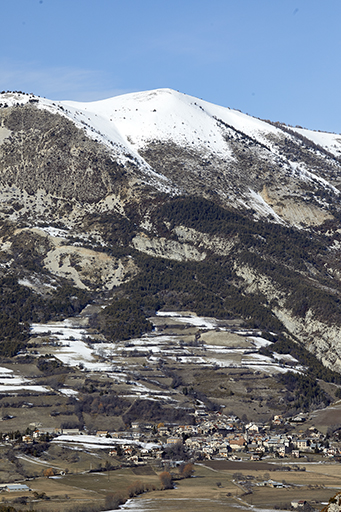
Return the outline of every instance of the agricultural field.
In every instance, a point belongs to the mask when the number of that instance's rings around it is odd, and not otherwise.
[[[268,417],[273,411],[272,399],[276,406],[280,405],[280,388],[275,377],[288,371],[302,372],[302,366],[290,355],[275,354],[271,357],[259,353],[259,349],[271,344],[260,331],[243,329],[238,323],[198,317],[192,313],[161,313],[150,319],[154,325],[154,330],[140,338],[114,343],[103,342],[100,336],[87,326],[86,307],[82,315],[60,322],[44,324],[33,324],[31,328],[31,341],[26,352],[12,359],[2,359],[0,377],[1,406],[9,396],[14,404],[20,397],[29,397],[29,410],[7,407],[7,411],[1,410],[9,416],[15,416],[19,427],[23,429],[29,416],[32,422],[37,420],[36,409],[42,399],[45,404],[59,403],[57,410],[69,412],[67,407],[68,399],[76,398],[92,385],[106,393],[112,390],[130,403],[135,399],[160,402],[166,406],[193,408],[196,397],[205,395],[205,399],[238,414],[252,415],[254,419]],[[38,416],[42,419],[46,427],[59,426],[57,419],[45,414],[40,407]],[[95,421],[94,428],[109,428],[105,419]]]
[[[304,472],[288,471],[273,464],[268,464],[268,468],[275,467],[277,471],[266,469],[261,464],[257,470],[257,464],[235,463],[233,468],[229,463],[215,461],[214,468],[209,464],[195,464],[193,477],[175,482],[175,489],[161,490],[160,477],[160,468],[149,466],[137,468],[120,468],[106,472],[83,473],[81,465],[78,473],[51,478],[39,477],[27,482],[32,491],[11,496],[3,494],[2,502],[11,503],[20,496],[26,496],[37,511],[49,510],[54,511],[71,509],[75,504],[86,507],[94,503],[105,506],[107,496],[114,493],[123,493],[132,486],[142,485],[150,491],[128,501],[122,506],[123,510],[155,511],[160,510],[176,510],[180,512],[204,511],[213,506],[217,512],[254,509],[281,510],[290,510],[290,502],[296,500],[307,500],[314,510],[320,510],[330,497],[341,489],[341,478],[339,467],[334,464],[306,464]],[[274,488],[261,485],[264,481],[269,479],[284,484],[286,488]]]

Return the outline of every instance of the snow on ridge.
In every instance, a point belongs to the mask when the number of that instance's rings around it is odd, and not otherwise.
[[[270,133],[279,134],[281,130],[266,122],[239,111],[217,105],[168,88],[131,93],[93,102],[61,101],[54,101],[31,95],[16,93],[5,93],[0,96],[10,106],[20,103],[24,104],[33,100],[37,107],[69,118],[80,128],[84,129],[89,137],[100,140],[120,157],[123,164],[127,159],[127,153],[135,159],[143,168],[144,172],[164,181],[163,185],[167,186],[167,177],[156,173],[141,157],[137,151],[153,140],[169,141],[211,153],[218,153],[222,158],[233,159],[231,152],[224,138],[220,121],[264,144],[270,145],[266,135]]]
[[[258,119],[229,108],[219,106],[197,98],[169,89],[159,89],[150,91],[131,93],[103,100],[88,103],[68,102],[62,102],[66,108],[72,108],[83,113],[92,119],[97,117],[106,120],[106,124],[110,127],[114,126],[123,139],[139,150],[149,141],[157,140],[166,141],[170,140],[180,144],[202,149],[220,154],[225,158],[232,158],[231,153],[224,139],[219,122],[220,120],[238,130],[262,142],[266,141],[265,135],[269,133],[279,133],[278,128]]]
[[[267,146],[272,150],[268,135],[270,134],[283,137],[283,130],[265,121],[236,110],[214,104],[207,101],[167,88],[127,94],[93,102],[84,103],[65,101],[59,103],[68,108],[74,108],[91,118],[96,125],[99,117],[108,121],[111,130],[115,128],[120,137],[120,141],[129,146],[130,150],[139,149],[144,146],[147,141],[154,140],[170,140],[193,147],[199,148],[220,154],[226,158],[233,158],[221,132],[220,119],[224,123]],[[335,156],[341,157],[341,135],[289,127],[294,131],[303,135],[324,148]]]
[[[103,119],[106,125],[113,126],[130,149],[135,152],[142,148],[149,142],[154,140],[169,141],[192,147],[209,149],[221,153],[225,156],[229,156],[229,150],[220,132],[217,128],[216,122],[211,116],[207,115],[206,111],[193,101],[189,101],[185,95],[168,90],[160,90],[144,93],[133,93],[96,102],[79,104],[74,102],[66,102],[65,106],[80,109],[90,115]]]
[[[172,193],[179,193],[178,189],[174,186],[168,178],[162,174],[158,173],[141,157],[136,148],[126,136],[122,133],[117,125],[107,113],[89,109],[87,103],[83,103],[68,101],[63,101],[58,104],[64,109],[61,113],[73,121],[77,127],[85,130],[87,136],[95,140],[99,140],[104,144],[120,163],[125,164],[129,161],[135,162],[149,179],[151,184],[163,192]]]
[[[265,121],[233,109],[217,105],[201,99],[167,88],[130,93],[92,102],[82,102],[66,100],[54,101],[31,94],[16,92],[5,92],[0,94],[0,102],[11,106],[33,102],[36,106],[67,117],[83,128],[91,132],[93,138],[101,138],[108,143],[113,143],[122,149],[128,149],[140,158],[136,150],[143,146],[143,141],[165,138],[202,146],[208,143],[213,150],[228,154],[228,149],[221,136],[220,130],[217,126],[217,120],[221,120],[235,129],[268,145],[269,141],[266,137],[269,133],[283,136],[283,130]],[[336,156],[341,156],[341,135],[295,127],[290,127],[291,130],[306,137]]]
[[[156,172],[140,155],[139,151],[152,141],[170,142],[206,153],[208,157],[215,154],[226,160],[234,160],[233,155],[224,138],[225,124],[266,145],[275,157],[276,152],[268,138],[268,134],[283,137],[283,131],[269,123],[235,110],[218,105],[166,88],[127,94],[93,102],[54,101],[32,95],[17,93],[0,93],[0,103],[5,103],[9,106],[31,102],[38,108],[47,110],[53,114],[57,113],[71,120],[90,137],[103,143],[115,158],[124,165],[129,161],[135,163],[144,174],[147,181],[158,189],[171,194],[181,194],[180,190],[165,176]],[[291,128],[337,156],[341,156],[341,135],[296,128]],[[338,194],[338,190],[325,180],[311,172],[302,164],[298,166],[290,161],[290,167],[301,179],[314,181]],[[260,214],[269,214],[265,205],[255,193],[251,193],[252,202]]]
[[[290,127],[290,130],[296,132],[310,140],[319,146],[320,146],[332,154],[337,157],[341,157],[341,135],[333,133],[317,131],[310,130],[302,128]]]
[[[29,100],[38,100],[38,97],[35,96],[31,94],[28,95],[23,93],[17,92],[4,92],[0,94],[0,103],[2,103],[10,107],[17,105],[18,103],[22,105],[23,105],[29,102]]]
[[[137,150],[119,131],[115,125],[106,116],[102,116],[96,112],[91,112],[86,109],[83,111],[81,107],[82,103],[69,101],[54,101],[36,96],[22,93],[4,93],[0,95],[0,102],[10,107],[17,105],[17,104],[24,105],[31,102],[39,109],[46,110],[52,114],[58,114],[70,120],[80,129],[84,130],[87,136],[104,144],[120,163],[124,164],[128,161],[135,161],[151,185],[164,192],[169,193],[180,193],[167,177],[154,171],[152,167],[140,156]]]
[[[305,164],[296,164],[292,162],[291,166],[295,173],[300,179],[309,181],[317,183],[322,186],[322,187],[331,191],[337,196],[340,194],[340,190],[333,185],[327,180],[311,171],[308,170]]]

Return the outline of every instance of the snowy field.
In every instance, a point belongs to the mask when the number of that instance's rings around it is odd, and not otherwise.
[[[13,384],[4,385],[0,385],[0,393],[9,393],[13,394],[18,393],[23,391],[35,393],[37,392],[46,393],[50,391],[51,390],[45,387],[46,386],[33,385],[22,383],[23,384],[11,385]]]
[[[110,370],[111,366],[109,363],[97,362],[94,351],[88,345],[84,340],[87,333],[86,329],[76,327],[69,320],[65,320],[60,322],[45,324],[32,324],[31,329],[31,334],[42,336],[55,340],[58,344],[58,349],[55,354],[63,364],[71,366],[77,366],[82,365],[87,371],[103,371]]]
[[[115,384],[123,386],[121,393],[124,397],[137,397],[144,399],[171,402],[176,402],[176,392],[160,389],[158,382],[154,386],[152,380],[135,378],[135,373],[139,374],[143,366],[150,369],[158,367],[160,361],[181,365],[197,365],[202,367],[223,368],[244,368],[264,373],[272,374],[303,370],[293,357],[274,353],[271,358],[258,352],[260,348],[271,345],[271,342],[262,337],[259,331],[242,329],[234,330],[222,325],[218,319],[201,317],[189,312],[158,312],[156,317],[149,319],[160,327],[160,319],[166,324],[200,328],[204,339],[195,340],[194,334],[186,334],[186,329],[180,329],[178,333],[171,334],[159,332],[151,332],[139,338],[113,343],[88,343],[89,334],[86,328],[77,325],[77,318],[46,324],[32,324],[30,333],[45,338],[49,343],[48,352],[66,365],[78,368],[85,372],[99,373],[107,378],[111,378]],[[0,384],[10,390],[9,385],[28,389],[29,382],[13,375],[10,370],[3,368],[0,372]],[[69,396],[77,396],[77,391],[61,388],[60,393]],[[189,343],[184,343],[183,338],[193,340]]]
[[[138,446],[144,449],[149,450],[153,448],[159,447],[159,445],[154,443],[144,443],[134,440],[130,439],[118,438],[111,437],[109,438],[96,436],[97,435],[61,435],[51,441],[55,444],[71,444],[76,447],[81,447],[89,449],[107,449],[111,447],[114,448],[117,444],[124,445],[133,445]]]
[[[31,381],[22,377],[22,376],[14,374],[13,370],[4,367],[0,367],[0,393],[14,393],[22,391],[35,392],[49,392],[50,390],[44,386],[34,385],[30,384]]]

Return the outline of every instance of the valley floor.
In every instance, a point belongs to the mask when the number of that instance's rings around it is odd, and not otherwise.
[[[254,510],[255,512],[291,509],[291,503],[300,500],[307,501],[315,510],[320,510],[329,498],[341,490],[341,478],[338,464],[328,464],[313,463],[305,465],[306,472],[290,472],[282,470],[264,472],[263,470],[247,469],[214,469],[204,464],[196,464],[193,477],[176,482],[175,489],[150,491],[128,501],[120,507],[124,510],[144,512],[165,510],[183,512],[191,512],[213,510],[217,512]],[[142,472],[140,468],[123,468],[105,473],[80,473],[56,478],[40,478],[27,482],[32,490],[29,495],[46,493],[48,500],[33,498],[31,505],[35,510],[66,511],[77,505],[83,507],[96,503],[105,508],[105,498],[108,493],[122,492],[137,481],[149,486],[161,487],[156,468],[146,468]],[[29,493],[6,493],[2,492],[2,502],[12,503],[14,499]],[[263,487],[264,478],[279,482],[285,482],[285,488]]]
[[[85,507],[95,503],[104,509],[107,495],[120,491],[129,499],[126,489],[137,481],[148,487],[148,492],[125,503],[121,509],[133,511],[173,510],[199,512],[213,507],[215,511],[289,509],[293,500],[306,500],[316,510],[341,488],[340,464],[335,459],[341,453],[337,439],[327,441],[327,428],[341,422],[341,404],[336,402],[331,406],[308,415],[300,415],[290,423],[281,418],[288,405],[278,376],[291,372],[302,375],[305,370],[294,357],[274,353],[271,357],[262,354],[261,349],[271,344],[260,331],[243,328],[238,321],[222,321],[211,318],[201,318],[190,312],[162,312],[152,318],[154,331],[140,338],[110,344],[89,328],[86,310],[79,317],[47,324],[33,324],[31,341],[26,352],[1,361],[0,380],[1,435],[0,456],[1,460],[0,479],[3,483],[24,482],[32,489],[30,493],[12,494],[2,491],[2,501],[18,505],[27,501],[35,510],[69,510],[76,504]],[[179,472],[175,460],[181,460],[186,450],[195,464],[192,478],[176,480],[174,489],[161,491],[159,475],[162,471]],[[249,461],[257,454],[263,456],[263,461]],[[304,450],[299,443],[308,436],[308,443]],[[270,459],[275,450],[284,458]],[[302,452],[297,460],[294,456],[294,448]],[[164,456],[175,447],[174,454]],[[233,448],[234,442],[243,446]]]

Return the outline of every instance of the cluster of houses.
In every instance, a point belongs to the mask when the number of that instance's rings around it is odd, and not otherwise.
[[[95,432],[96,438],[108,438],[109,455],[124,457],[128,462],[145,461],[150,458],[161,459],[167,454],[174,445],[181,445],[182,453],[186,452],[193,459],[228,458],[232,460],[241,457],[257,461],[266,456],[288,457],[299,458],[303,454],[318,453],[341,460],[341,443],[330,439],[314,427],[303,429],[305,418],[303,414],[291,419],[290,424],[279,415],[274,417],[270,424],[251,422],[247,423],[232,415],[228,416],[221,413],[208,413],[203,410],[197,410],[194,416],[195,420],[192,425],[167,424],[160,423],[156,425],[140,422],[133,422],[128,430],[114,432],[100,431]],[[46,436],[53,437],[65,434],[72,437],[90,433],[74,429],[44,428],[38,424],[30,424],[32,433],[22,436],[22,441],[27,444],[46,440]],[[145,443],[150,443],[148,449],[143,447]]]
[[[302,424],[305,419],[303,415],[291,419],[290,428],[279,429],[283,433],[276,433],[276,427],[285,426],[285,422],[281,416],[275,416],[271,424],[257,423],[244,423],[237,418],[218,415],[203,420],[198,424],[197,434],[189,437],[184,441],[187,446],[199,449],[209,458],[213,456],[228,457],[242,451],[249,453],[252,460],[258,460],[267,454],[274,454],[280,457],[290,456],[299,458],[302,453],[322,453],[326,456],[332,457],[341,455],[341,445],[336,442],[328,441],[325,435],[313,427],[302,429]]]
[[[328,438],[314,427],[306,429],[301,428],[305,418],[301,415],[292,419],[290,425],[279,416],[275,416],[270,424],[258,423],[245,423],[235,416],[229,416],[219,413],[206,413],[198,410],[195,415],[195,424],[191,425],[167,424],[160,423],[156,425],[140,422],[133,422],[128,430],[115,432],[105,431],[96,431],[97,437],[110,439],[111,445],[117,440],[117,446],[109,448],[109,456],[123,456],[129,462],[146,462],[151,458],[162,459],[167,452],[175,445],[181,445],[183,451],[187,452],[192,459],[204,459],[221,458],[237,459],[241,456],[257,461],[265,456],[290,457],[296,458],[313,453],[319,453],[328,457],[341,458],[341,444]],[[33,438],[48,433],[54,435],[66,434],[73,435],[82,435],[80,431],[73,429],[49,431],[52,429],[37,429],[33,434]],[[153,443],[152,447],[142,449],[143,443]]]
[[[275,455],[279,457],[290,457],[299,458],[302,454],[321,453],[328,457],[341,457],[341,444],[333,441],[327,440],[326,436],[314,427],[305,430],[301,429],[304,417],[295,418],[293,422],[296,426],[288,429],[279,429],[291,431],[286,433],[276,433],[276,426],[280,425],[285,426],[281,416],[275,416],[271,424],[255,423],[245,423],[235,416],[226,416],[220,413],[204,414],[197,412],[195,425],[168,425],[160,424],[156,426],[136,422],[132,423],[130,431],[112,433],[106,432],[97,432],[97,435],[118,438],[132,439],[138,441],[158,440],[160,448],[153,450],[158,458],[163,450],[175,444],[182,444],[185,450],[191,453],[194,458],[199,457],[208,459],[217,458],[228,458],[237,459],[241,451],[252,460],[258,460],[267,455]]]

